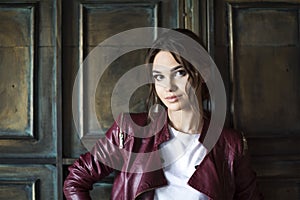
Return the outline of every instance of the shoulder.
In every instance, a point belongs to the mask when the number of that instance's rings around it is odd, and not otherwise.
[[[246,143],[245,137],[244,137],[242,132],[234,129],[228,128],[224,128],[220,136],[218,143],[222,146],[228,150],[228,152],[231,152],[237,155],[239,155],[243,154],[246,148],[247,148]]]
[[[115,119],[113,124],[112,127],[118,126],[117,127],[125,128],[125,126],[135,123],[134,124],[141,126],[147,125],[148,115],[147,113],[120,113]]]
[[[127,132],[132,130],[132,127],[136,126],[134,125],[141,126],[145,126],[147,123],[148,118],[148,114],[146,113],[120,113],[116,118],[111,126],[106,133],[106,137],[108,138],[112,138],[112,137],[120,132]]]
[[[241,141],[243,137],[242,132],[235,129],[229,128],[223,128],[221,135],[221,137],[219,138],[221,138],[230,144],[235,144],[240,141]]]

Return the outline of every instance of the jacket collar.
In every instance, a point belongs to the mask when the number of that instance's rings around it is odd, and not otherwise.
[[[218,196],[215,194],[222,194],[221,189],[221,184],[219,175],[218,171],[219,167],[216,166],[215,159],[215,153],[212,152],[216,149],[213,149],[204,159],[201,163],[197,168],[195,172],[190,179],[188,183],[194,188],[209,196],[209,197],[214,199]],[[153,196],[153,189],[167,185],[167,181],[161,168],[156,171],[146,172],[141,175],[143,180],[140,184],[135,195],[136,197],[143,193],[147,191],[152,191]],[[154,135],[154,151],[158,149],[159,145],[169,140],[171,136],[168,126],[168,121],[167,115],[163,114],[158,114],[150,125],[150,130],[155,130],[159,127],[162,127],[158,133]],[[203,127],[201,133],[199,137],[199,142],[203,143],[205,137],[207,133],[209,126],[209,118],[204,118],[204,122]],[[140,115],[132,116],[138,120],[138,124],[142,126],[147,124],[146,120],[148,115],[144,114],[142,116]],[[156,163],[160,163],[159,156],[154,156],[152,161]],[[143,133],[146,134],[154,134],[152,133]]]
[[[167,115],[165,114],[161,114],[155,119],[155,123],[151,123],[154,125],[157,124],[158,127],[162,127],[160,131],[154,136],[155,138],[155,149],[158,149],[158,146],[164,142],[168,141],[170,139],[171,135],[169,131],[168,124],[169,121]],[[203,143],[204,140],[207,133],[207,131],[209,127],[210,120],[208,117],[204,117],[203,120],[204,121],[201,133],[199,137],[199,142]],[[156,128],[152,129],[153,130]]]

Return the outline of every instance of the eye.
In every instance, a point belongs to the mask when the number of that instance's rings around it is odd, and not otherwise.
[[[187,74],[186,70],[183,69],[179,69],[181,70],[177,70],[175,73],[175,76],[180,77],[182,77],[186,75]]]
[[[156,81],[160,81],[163,80],[164,76],[160,74],[157,74],[153,75],[153,77]]]

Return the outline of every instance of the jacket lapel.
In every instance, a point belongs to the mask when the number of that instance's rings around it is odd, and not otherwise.
[[[150,157],[149,158],[150,160],[146,162],[149,163],[155,163],[161,167],[156,170],[143,173],[142,176],[142,180],[139,185],[136,193],[135,198],[149,191],[154,191],[156,187],[157,188],[162,187],[167,185],[168,183],[163,171],[162,159],[161,158],[158,149],[160,144],[170,139],[170,134],[168,128],[168,123],[165,115],[161,115],[156,119],[156,124],[157,123],[162,127],[160,131],[156,134],[155,134],[153,138],[154,140],[154,145],[153,150]],[[152,123],[152,125],[155,124],[155,123]],[[159,123],[163,123],[164,124],[159,124]]]
[[[222,194],[223,190],[222,189],[222,184],[221,180],[223,180],[220,173],[219,173],[222,167],[223,166],[217,166],[213,154],[213,152],[210,152],[204,159],[196,168],[196,170],[190,179],[189,178],[188,184],[195,189],[205,194],[212,199],[218,199],[217,193],[218,194]]]
[[[189,180],[188,184],[195,189],[205,194],[212,199],[218,199],[218,194],[222,194],[223,190],[222,189],[222,171],[223,167],[222,162],[222,158],[216,157],[217,153],[216,154],[217,149],[215,146],[204,158],[201,163],[200,162],[198,166],[195,166],[196,170]],[[199,142],[203,143],[209,127],[210,119],[205,117],[203,126],[202,131],[199,138]]]

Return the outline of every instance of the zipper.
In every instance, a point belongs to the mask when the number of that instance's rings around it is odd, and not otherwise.
[[[122,112],[120,118],[119,133],[118,135],[119,139],[119,149],[123,149],[124,147],[124,134],[122,129],[123,123],[123,114]]]
[[[123,149],[124,147],[124,135],[122,131],[120,129],[119,136],[119,149]]]

